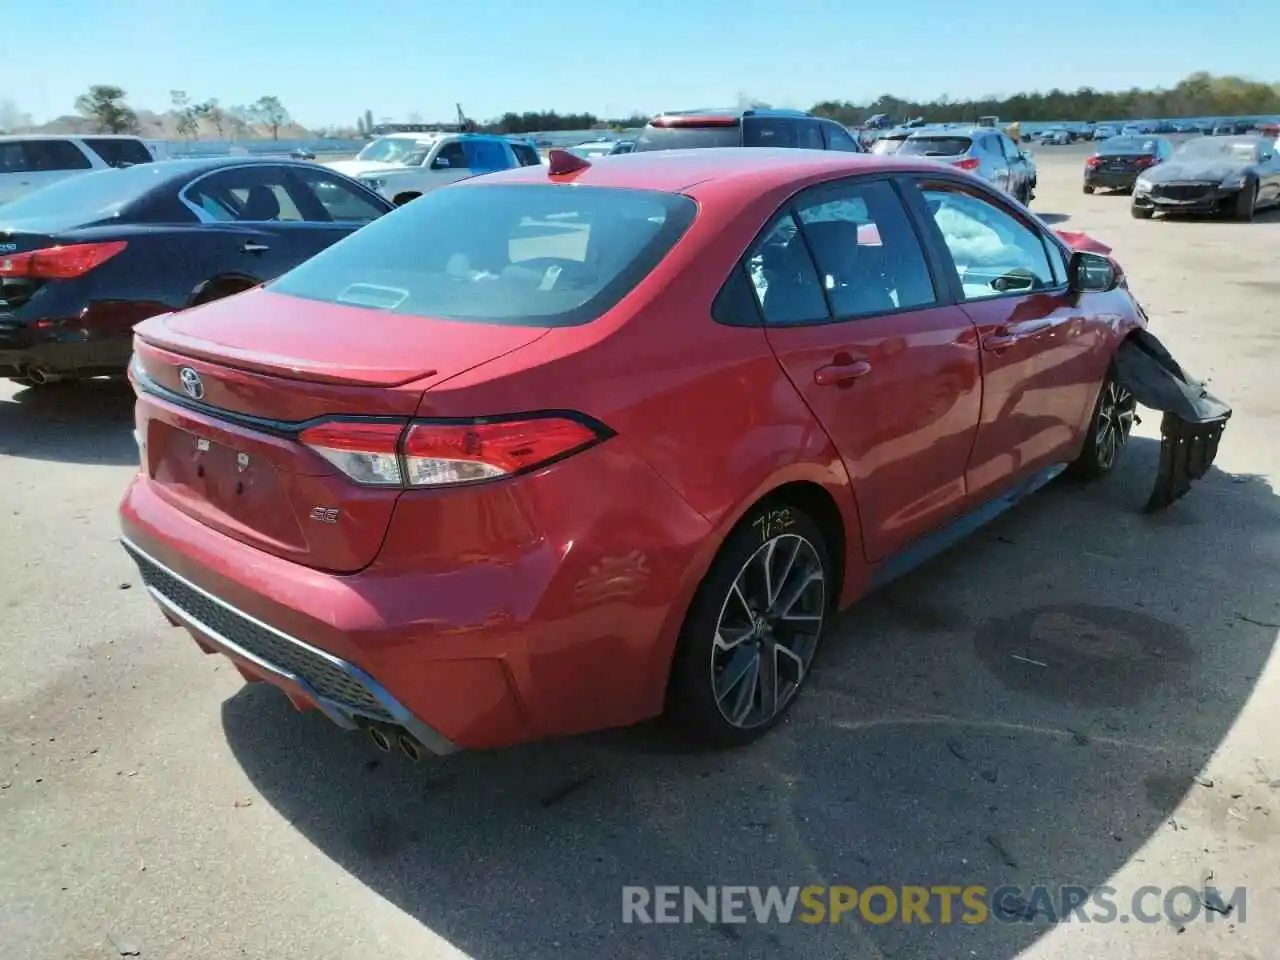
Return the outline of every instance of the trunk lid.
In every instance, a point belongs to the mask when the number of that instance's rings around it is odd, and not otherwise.
[[[298,439],[303,424],[334,415],[409,420],[430,386],[537,341],[547,330],[539,328],[451,322],[310,301],[254,290],[191,310],[146,320],[136,328],[135,357],[131,372],[139,397],[136,421],[143,470],[159,495],[180,511],[227,536],[298,563],[334,572],[354,572],[376,558],[401,489],[357,485]]]

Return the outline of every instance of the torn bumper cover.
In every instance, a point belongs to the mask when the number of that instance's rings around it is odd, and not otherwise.
[[[1232,411],[1228,405],[1208,392],[1203,382],[1189,377],[1157,338],[1144,329],[1138,329],[1123,342],[1114,359],[1118,382],[1132,393],[1137,403],[1162,412],[1160,461],[1156,481],[1145,507],[1147,513],[1165,509],[1188,492],[1193,481],[1203,477],[1215,460],[1223,431]]]

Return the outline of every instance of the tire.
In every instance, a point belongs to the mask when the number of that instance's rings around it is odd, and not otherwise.
[[[1104,382],[1097,399],[1082,451],[1068,469],[1072,475],[1083,480],[1096,479],[1111,472],[1127,444],[1136,416],[1136,402],[1131,393],[1118,383],[1112,371]]]
[[[721,547],[692,602],[681,631],[668,688],[667,714],[691,739],[710,747],[734,747],[753,742],[778,723],[790,710],[807,680],[814,656],[831,613],[834,565],[820,527],[811,517],[785,502],[764,502],[748,513]],[[764,679],[771,675],[774,681],[772,698]]]
[[[399,207],[420,197],[422,193],[416,192],[405,192],[395,196],[392,202],[395,206]]]
[[[1254,220],[1256,211],[1259,188],[1257,184],[1247,185],[1237,194],[1236,206],[1234,212],[1235,219],[1245,222],[1250,222]]]
[[[1130,211],[1133,218],[1138,219],[1151,219],[1154,212],[1152,209],[1140,207],[1131,203]]]
[[[1091,185],[1087,184],[1083,184],[1083,193],[1087,195],[1091,195],[1095,192],[1095,188]]]

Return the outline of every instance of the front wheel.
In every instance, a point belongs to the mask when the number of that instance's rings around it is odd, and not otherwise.
[[[793,704],[808,675],[830,608],[832,563],[818,523],[798,509],[782,502],[757,506],[726,540],[698,591],[683,626],[673,667],[668,700],[669,714],[696,740],[717,747],[739,746],[755,740],[781,720]]]
[[[1132,394],[1114,378],[1114,374],[1109,374],[1099,394],[1084,446],[1078,458],[1071,464],[1070,471],[1080,479],[1093,479],[1111,472],[1128,441],[1133,426],[1136,420],[1136,401]]]
[[[1256,212],[1259,189],[1257,184],[1251,186],[1247,184],[1237,195],[1235,214],[1235,219],[1248,222],[1253,220]]]
[[[1130,207],[1132,217],[1136,219],[1151,219],[1154,211],[1152,209],[1140,207],[1135,204]]]

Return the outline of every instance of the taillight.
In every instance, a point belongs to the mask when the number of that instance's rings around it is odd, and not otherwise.
[[[0,257],[0,277],[17,277],[42,280],[69,279],[83,275],[123,251],[128,244],[124,241],[77,244],[65,246],[56,246],[23,253]]]
[[[1096,156],[1091,156],[1086,159],[1085,163],[1087,167],[1092,168],[1097,167],[1100,162],[1100,157]]]
[[[608,429],[577,416],[551,414],[493,420],[384,422],[333,420],[305,429],[298,439],[359,484],[416,488],[469,484],[519,474],[545,466],[590,447],[612,435]]]
[[[981,164],[981,160],[973,156],[952,162],[954,166],[962,170],[971,171],[979,168]]]
[[[1139,169],[1143,169],[1155,165],[1157,161],[1155,157],[1145,156],[1135,160],[1135,166]]]

